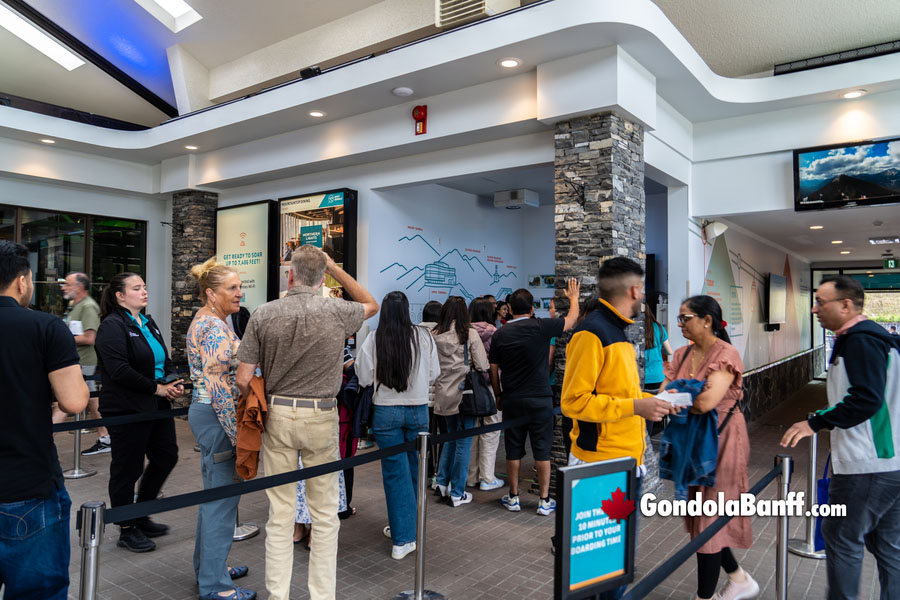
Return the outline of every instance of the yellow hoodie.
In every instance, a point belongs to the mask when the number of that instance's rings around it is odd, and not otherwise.
[[[633,321],[624,317],[605,301],[601,300],[602,306],[588,314],[574,331],[566,350],[566,364],[561,396],[562,413],[573,420],[571,453],[580,460],[592,462],[624,457],[636,458],[638,466],[642,464],[645,445],[645,423],[642,417],[634,415],[633,399],[651,396],[642,391],[634,346],[627,340],[624,330]]]

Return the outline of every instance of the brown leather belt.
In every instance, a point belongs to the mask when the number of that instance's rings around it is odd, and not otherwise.
[[[337,406],[337,401],[334,399],[299,398],[275,395],[269,395],[268,400],[269,404],[273,405],[286,406],[296,408],[311,408],[319,410],[334,410]]]

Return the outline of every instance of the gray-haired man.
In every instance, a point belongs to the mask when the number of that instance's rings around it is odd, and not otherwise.
[[[258,307],[249,320],[238,354],[240,362],[236,377],[241,392],[246,395],[256,366],[260,365],[265,383],[268,408],[268,418],[262,440],[261,458],[267,476],[295,470],[302,452],[304,468],[338,460],[338,415],[336,397],[341,383],[344,340],[357,332],[364,320],[376,314],[379,307],[373,296],[318,248],[305,244],[292,253],[287,296]],[[336,585],[336,561],[338,542],[338,477],[337,472],[306,480],[307,502],[313,527],[308,573],[308,587],[311,600],[334,600]],[[266,584],[270,600],[289,599],[293,557],[293,535],[297,485],[287,484],[266,490],[270,503],[266,543]],[[355,302],[318,295],[326,273],[335,279]]]

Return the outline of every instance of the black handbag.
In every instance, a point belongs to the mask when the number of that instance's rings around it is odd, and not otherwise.
[[[462,397],[459,407],[459,414],[465,416],[484,417],[491,416],[497,413],[497,407],[493,392],[481,373],[470,369],[469,365],[467,344],[464,344],[464,362],[466,369],[466,374],[460,385],[462,392]]]

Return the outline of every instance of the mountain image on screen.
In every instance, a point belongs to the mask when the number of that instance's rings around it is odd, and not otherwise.
[[[892,189],[864,179],[847,175],[840,175],[808,195],[806,202],[843,202],[855,200],[894,196],[898,193],[898,189]]]

